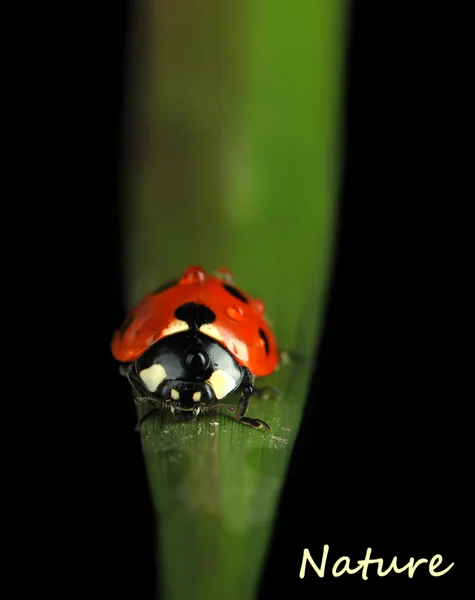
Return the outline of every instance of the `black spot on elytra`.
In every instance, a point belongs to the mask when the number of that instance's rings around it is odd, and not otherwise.
[[[216,319],[215,313],[208,307],[206,305],[189,302],[178,307],[175,311],[175,317],[180,320],[185,321],[191,329],[198,329],[203,325],[213,323]]]
[[[179,280],[175,279],[177,280],[170,281],[167,283],[163,284],[152,291],[152,295],[155,295],[163,292],[173,287],[178,284]]]
[[[121,339],[131,324],[133,322],[134,318],[131,314],[124,322],[120,328],[119,332]]]
[[[223,286],[228,292],[236,298],[247,304],[248,302],[247,298],[242,294],[242,292],[235,287],[224,282]]]
[[[261,329],[259,329],[259,334],[262,339],[263,339],[265,345],[265,349],[267,356],[269,353],[269,341],[265,332]]]

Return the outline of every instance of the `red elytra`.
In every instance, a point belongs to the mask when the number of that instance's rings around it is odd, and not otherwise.
[[[207,274],[200,266],[191,266],[185,270],[179,281],[148,294],[130,311],[121,328],[114,333],[111,349],[114,357],[119,361],[125,363],[132,362],[142,355],[152,344],[176,332],[186,330],[187,324],[175,317],[175,310],[185,304],[191,302],[209,307],[217,317],[212,324],[201,325],[200,331],[221,343],[235,358],[239,364],[246,367],[256,376],[266,376],[274,371],[279,361],[278,346],[273,332],[264,315],[264,305],[260,300],[255,299],[233,285],[229,270],[221,269],[222,277]]]

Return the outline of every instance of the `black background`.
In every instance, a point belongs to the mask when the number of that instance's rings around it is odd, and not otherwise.
[[[462,385],[464,328],[460,284],[469,273],[457,267],[464,256],[460,199],[468,198],[462,182],[466,111],[462,111],[463,85],[469,74],[459,67],[465,52],[462,25],[468,16],[430,4],[356,1],[352,5],[347,75],[345,152],[338,249],[324,334],[305,415],[280,506],[277,524],[261,587],[262,600],[283,591],[297,598],[312,598],[324,592],[363,591],[451,591],[461,578],[465,559],[463,537],[468,525],[465,509],[468,477],[459,443],[468,397]],[[47,372],[54,372],[57,387],[69,390],[66,423],[43,437],[54,440],[53,479],[60,491],[42,490],[47,504],[56,513],[41,539],[42,549],[59,518],[60,542],[48,553],[42,575],[48,588],[62,571],[71,571],[72,583],[109,598],[125,592],[138,599],[152,600],[154,580],[153,520],[138,436],[134,433],[135,411],[109,351],[110,335],[124,317],[120,208],[121,136],[125,62],[130,4],[121,0],[105,11],[73,16],[62,22],[60,48],[74,28],[74,58],[53,61],[52,74],[60,93],[51,104],[64,130],[56,143],[54,163],[48,161],[47,178],[60,178],[58,207],[47,217],[53,233],[39,236],[49,242],[46,266],[58,291],[47,298],[59,331],[47,337],[53,346]],[[441,578],[429,577],[423,565],[411,581],[405,573],[378,578],[370,566],[368,582],[357,575],[333,578],[329,570],[334,560],[346,554],[354,562],[363,558],[368,547],[386,562],[398,555],[403,565],[411,558],[429,558],[442,553],[445,566],[455,561],[453,569]],[[304,581],[298,578],[303,549],[308,548],[317,561],[325,543],[330,546],[327,574],[322,581],[310,569]],[[44,116],[42,143],[46,142],[49,123]],[[55,225],[58,214],[66,228]],[[57,458],[65,454],[67,469]]]

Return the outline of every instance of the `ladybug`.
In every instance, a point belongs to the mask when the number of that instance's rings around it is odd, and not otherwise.
[[[269,425],[262,420],[245,416],[252,396],[276,395],[279,391],[272,387],[254,388],[255,377],[268,375],[278,368],[281,360],[275,336],[264,315],[264,305],[235,286],[230,271],[220,268],[213,276],[198,266],[191,266],[184,271],[181,278],[158,288],[145,296],[130,312],[120,329],[114,332],[111,348],[114,358],[121,363],[120,373],[127,378],[134,391],[139,394],[136,403],[149,402],[156,408],[140,419],[137,427],[156,410],[169,409],[178,420],[193,420],[201,413],[220,408],[229,409],[240,423],[256,429],[270,429]],[[239,389],[240,397],[236,407],[221,401]]]

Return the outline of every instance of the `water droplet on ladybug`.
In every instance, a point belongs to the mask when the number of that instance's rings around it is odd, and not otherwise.
[[[221,267],[216,270],[216,274],[226,281],[226,282],[231,283],[233,282],[233,277],[232,273],[229,269],[222,267]]]
[[[257,299],[253,299],[252,302],[254,306],[258,313],[263,314],[264,312],[264,303],[261,301]]]
[[[185,270],[179,282],[180,285],[199,284],[204,282],[206,277],[206,273],[201,267],[197,266],[191,266]]]
[[[227,315],[233,320],[238,322],[242,321],[244,316],[242,307],[229,306],[226,310]]]

